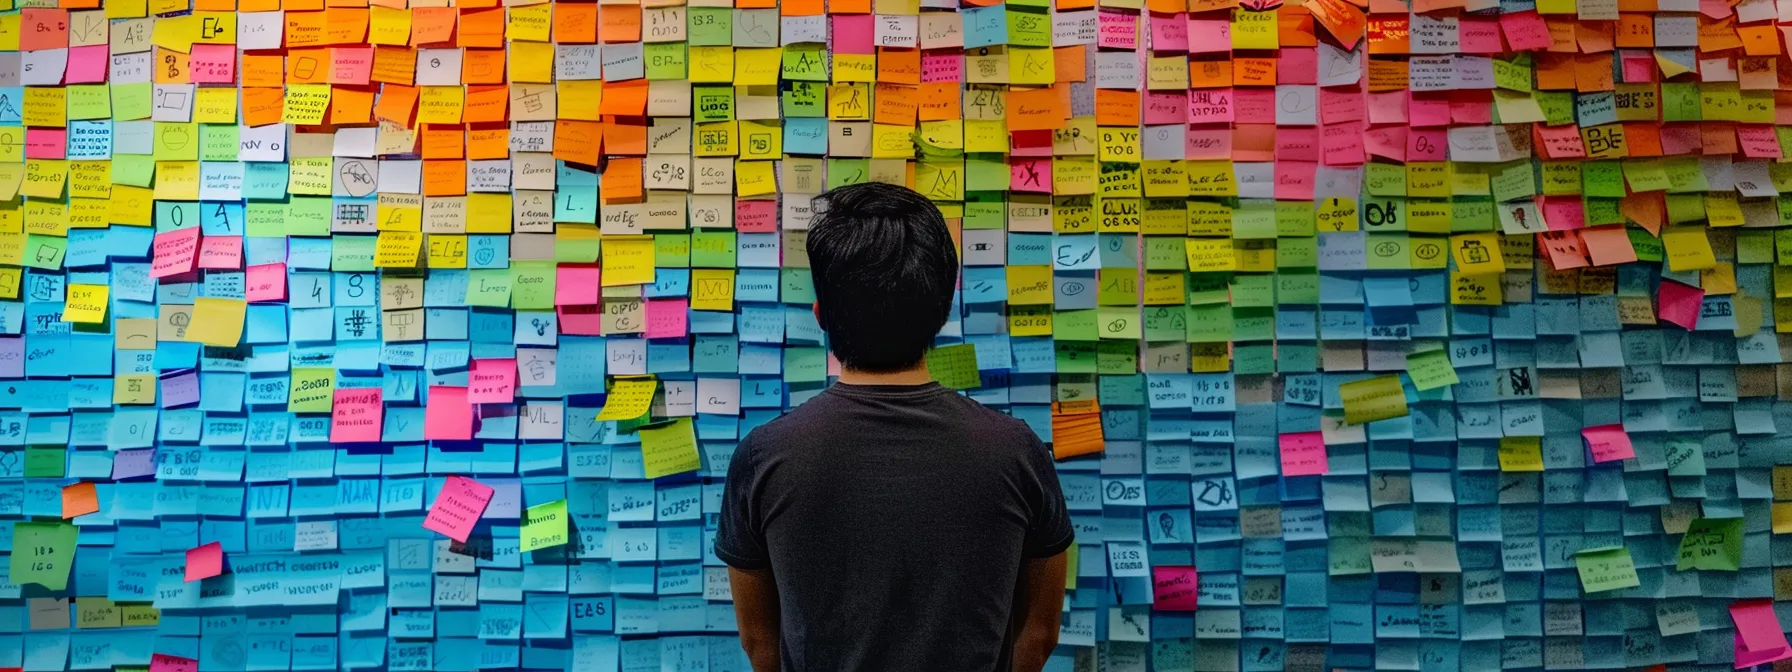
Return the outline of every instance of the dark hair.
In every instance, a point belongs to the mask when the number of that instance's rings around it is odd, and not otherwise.
[[[947,318],[958,274],[958,255],[942,214],[935,205],[914,190],[883,183],[864,183],[836,188],[814,199],[815,214],[807,241],[820,326],[828,333],[830,348],[843,366],[861,371],[884,372],[904,369],[920,362]]]

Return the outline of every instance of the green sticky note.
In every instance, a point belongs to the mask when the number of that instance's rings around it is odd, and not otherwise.
[[[1053,338],[1062,341],[1099,341],[1098,312],[1092,309],[1083,310],[1068,310],[1055,312],[1053,320]]]
[[[283,237],[285,233],[285,222],[286,204],[280,203],[248,202],[245,209],[245,236],[250,237]]]
[[[843,186],[866,182],[869,176],[869,159],[854,158],[850,159],[839,159],[829,158],[826,171],[827,188],[831,190]]]
[[[152,186],[155,169],[154,157],[143,155],[115,154],[112,159],[111,180],[116,184],[148,188]],[[284,178],[281,189],[284,194]]]
[[[112,116],[110,87],[106,84],[86,84],[67,86],[66,109],[68,118],[72,120],[104,119]]]
[[[648,43],[643,46],[643,54],[646,64],[644,71],[645,78],[649,80],[684,80],[688,74],[688,53],[685,42],[672,42],[670,43]]]
[[[825,382],[827,375],[827,354],[825,348],[815,347],[786,347],[783,351],[783,366],[784,378],[787,382],[798,383]]]
[[[1151,342],[1178,341],[1185,339],[1186,327],[1186,306],[1152,306],[1145,308],[1143,316],[1143,329],[1146,340]]]
[[[1080,373],[1092,374],[1097,372],[1097,343],[1091,342],[1077,342],[1059,341],[1054,344],[1056,359],[1056,371],[1061,374],[1069,374]]]
[[[1666,455],[1668,467],[1668,476],[1696,476],[1701,477],[1707,475],[1707,468],[1700,442],[1691,440],[1670,440],[1666,446]]]
[[[1630,552],[1622,546],[1583,550],[1574,556],[1583,591],[1593,593],[1641,586]]]
[[[320,237],[331,236],[331,227],[333,219],[333,200],[328,197],[302,196],[292,196],[289,201],[286,214],[286,232],[288,236],[307,236]]]
[[[1375,163],[1370,163],[1365,166],[1365,185],[1369,195],[1390,197],[1397,196],[1406,196],[1406,170],[1401,164]]]
[[[66,456],[67,452],[65,448],[50,446],[30,446],[26,448],[25,465],[25,478],[61,478],[65,476]]]
[[[555,261],[562,263],[594,263],[599,259],[601,247],[600,237],[596,234],[593,227],[584,227],[588,231],[593,231],[592,235],[586,236],[561,235],[573,226],[561,222],[557,227],[562,230],[556,233],[555,244]]]
[[[207,161],[234,161],[238,155],[240,147],[239,143],[240,127],[233,124],[205,124],[200,127],[202,140],[201,159]]]
[[[780,270],[780,301],[784,303],[803,304],[812,304],[816,301],[812,273],[808,268],[785,268]]]
[[[33,233],[27,235],[24,253],[24,262],[26,266],[49,270],[56,270],[61,268],[67,245],[67,239],[58,236],[42,235]]]
[[[1559,91],[1538,91],[1533,94],[1533,98],[1537,101],[1545,116],[1545,124],[1554,126],[1574,123],[1573,98],[1571,93]]]
[[[77,527],[66,523],[20,522],[14,525],[10,562],[10,581],[15,584],[38,584],[54,592],[66,589],[78,539]]]
[[[566,499],[528,507],[525,512],[520,533],[520,549],[523,553],[567,544],[569,539],[569,518]]]
[[[666,424],[643,428],[638,433],[641,440],[644,472],[647,478],[653,479],[668,475],[691,472],[700,468],[701,462],[691,418],[685,417]]]
[[[1273,307],[1275,296],[1274,276],[1267,274],[1243,274],[1232,277],[1230,284],[1230,290],[1232,298],[1232,305],[1239,307]]]
[[[694,106],[694,121],[699,123],[734,120],[734,90],[732,86],[721,86],[708,85],[704,86],[694,86],[691,93]]]
[[[1521,92],[1532,92],[1532,70],[1529,63],[1529,55],[1521,55],[1512,61],[1501,60],[1497,59],[1493,60],[1494,80],[1497,87],[1504,89]]]
[[[1277,210],[1275,204],[1256,199],[1242,202],[1233,212],[1233,238],[1238,239],[1274,239],[1277,233]]]
[[[1409,354],[1406,359],[1408,372],[1413,381],[1415,388],[1422,391],[1453,385],[1460,382],[1447,353],[1441,349]]]
[[[782,108],[785,117],[825,117],[824,99],[826,88],[825,82],[813,82],[795,81],[790,83],[790,90],[782,92],[781,99]],[[790,56],[788,50],[785,58]]]
[[[1530,197],[1536,195],[1536,180],[1530,160],[1523,160],[1499,165],[1490,173],[1490,188],[1495,199],[1501,201]]]
[[[1661,240],[1642,229],[1636,228],[1628,228],[1626,233],[1637,255],[1639,261],[1662,262],[1665,257],[1665,249]]]
[[[1248,345],[1239,344],[1233,347],[1233,368],[1235,373],[1249,375],[1274,373],[1276,365],[1276,350],[1274,346],[1266,344]]]
[[[1138,340],[1143,336],[1139,316],[1139,308],[1135,306],[1102,306],[1097,309],[1100,337],[1104,339]]]
[[[513,288],[512,276],[509,269],[478,269],[470,271],[466,293],[466,301],[469,306],[491,307],[504,308],[509,307]]]
[[[1138,343],[1136,337],[1132,340],[1105,340],[1097,343],[1097,373],[1103,376],[1132,375],[1139,370],[1137,350]]]
[[[1131,374],[1102,376],[1098,381],[1098,397],[1102,406],[1129,407],[1144,406],[1146,402],[1145,393],[1145,378],[1142,374],[1130,373]]]
[[[1186,341],[1193,343],[1209,343],[1226,342],[1232,340],[1233,330],[1233,307],[1227,303],[1210,305],[1190,306],[1187,313]]]
[[[1582,164],[1582,177],[1585,197],[1624,198],[1626,193],[1620,161],[1592,161]]]
[[[377,237],[370,235],[338,235],[331,237],[331,245],[332,259],[331,270],[341,272],[374,272],[373,260],[377,245]]]
[[[1690,568],[1706,570],[1737,571],[1740,566],[1744,530],[1742,517],[1734,518],[1700,518],[1691,522],[1679,545],[1676,569],[1683,571]]]
[[[691,235],[684,233],[663,233],[654,235],[655,251],[654,262],[655,268],[687,268],[691,266]]]
[[[688,17],[688,41],[693,46],[730,46],[733,32],[733,9],[728,7],[690,7]]]
[[[512,287],[511,294],[513,307],[518,310],[553,310],[556,286],[556,266],[554,262],[544,261],[513,261],[510,270]]]
[[[826,45],[813,43],[786,45],[782,54],[781,80],[791,81],[825,82],[827,78],[825,64],[827,60]]]
[[[982,384],[977,362],[975,347],[970,344],[959,344],[933,348],[928,351],[925,359],[928,370],[933,379],[948,388],[961,390],[979,388]]]
[[[696,230],[691,237],[691,266],[699,268],[736,268],[736,233],[731,230]]]
[[[1663,121],[1701,121],[1699,93],[1699,83],[1663,83],[1661,93]]]
[[[148,119],[152,113],[152,97],[153,85],[149,82],[127,84],[118,84],[111,87],[111,99],[112,115],[115,121]]]

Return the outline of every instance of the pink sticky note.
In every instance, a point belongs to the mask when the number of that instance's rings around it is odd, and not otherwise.
[[[1185,159],[1193,160],[1225,159],[1231,156],[1232,138],[1229,128],[1190,128],[1185,139]]]
[[[1196,568],[1191,566],[1155,566],[1153,570],[1153,611],[1195,611],[1197,607],[1198,587],[1198,573]]]
[[[139,449],[119,451],[113,454],[113,461],[111,477],[115,481],[133,478],[153,476],[155,472],[155,466],[154,461],[155,449]]]
[[[1153,14],[1151,24],[1151,46],[1154,51],[1187,51],[1189,46],[1187,15],[1183,13],[1176,13],[1167,15]]]
[[[1525,51],[1547,49],[1553,44],[1547,25],[1535,11],[1500,14],[1500,26],[1511,49],[1517,51]]]
[[[1408,161],[1443,161],[1447,159],[1446,148],[1448,144],[1445,129],[1439,128],[1413,128],[1408,131],[1406,154]]]
[[[204,269],[213,269],[234,270],[241,267],[243,256],[243,238],[239,236],[213,236],[202,239],[199,252],[198,267]]]
[[[70,48],[68,61],[65,73],[65,83],[70,84],[95,83],[104,82],[109,70],[109,45],[92,45]]]
[[[1356,123],[1346,123],[1326,126],[1323,130],[1322,145],[1323,162],[1329,166],[1350,166],[1363,164],[1366,159],[1363,142],[1364,138],[1360,124]]]
[[[373,61],[373,47],[338,47],[331,50],[332,66],[329,82],[333,84],[363,85],[369,82]]]
[[[1192,124],[1213,123],[1228,123],[1234,120],[1234,111],[1232,89],[1228,88],[1206,89],[1190,91],[1187,122]]]
[[[1543,142],[1541,148],[1549,158],[1577,158],[1585,156],[1585,148],[1577,127],[1571,124],[1567,124],[1560,126],[1552,126],[1535,125],[1534,129]]]
[[[1225,19],[1190,19],[1188,27],[1188,43],[1191,53],[1231,52],[1230,30],[1230,21]]]
[[[595,265],[560,265],[556,271],[555,306],[574,305],[595,305],[599,303],[601,287],[601,269]]]
[[[1749,158],[1767,158],[1776,159],[1781,158],[1781,150],[1773,127],[1768,125],[1737,125],[1736,132],[1740,147],[1744,155]]]
[[[777,229],[777,202],[772,200],[755,199],[744,199],[736,201],[736,228],[741,233],[774,233]]]
[[[1239,87],[1232,90],[1235,109],[1235,120],[1242,124],[1275,124],[1276,118],[1275,89],[1271,87]]]
[[[468,440],[472,438],[474,423],[473,408],[468,400],[468,391],[466,387],[431,386],[426,404],[425,440]]]
[[[1313,199],[1317,163],[1304,161],[1279,161],[1275,163],[1274,174],[1275,179],[1274,192],[1275,198],[1282,200],[1309,201]]]
[[[26,158],[37,159],[63,159],[66,155],[67,133],[65,129],[40,128],[28,128],[26,132],[25,154]]]
[[[1705,292],[1701,289],[1670,280],[1663,280],[1658,293],[1657,310],[1659,318],[1691,331],[1696,327]]]
[[[964,59],[962,53],[956,53],[951,50],[925,50],[922,55],[922,74],[921,79],[922,83],[943,82],[956,82],[963,81]]]
[[[336,389],[333,394],[332,420],[330,442],[377,442],[381,440],[383,424],[383,390],[379,387]]]
[[[1388,126],[1369,129],[1364,135],[1365,151],[1371,156],[1377,156],[1397,161],[1405,161],[1405,156],[1407,129],[1403,127]]]
[[[493,497],[493,488],[463,476],[448,476],[423,524],[425,529],[441,533],[460,542],[465,543]]]
[[[874,54],[874,16],[867,14],[859,15],[832,15],[832,46],[836,54]]]
[[[1277,83],[1282,84],[1313,85],[1318,83],[1318,66],[1317,49],[1310,48],[1285,48],[1280,51],[1277,66]]]
[[[1316,162],[1320,159],[1321,129],[1316,127],[1302,127],[1284,126],[1278,128],[1275,139],[1276,146],[1275,157],[1277,161]]]
[[[1597,266],[1608,266],[1637,261],[1636,252],[1622,224],[1584,229],[1580,233],[1593,264]]]
[[[1634,458],[1635,454],[1631,441],[1621,424],[1612,424],[1584,428],[1582,434],[1588,445],[1595,462],[1606,462]]]
[[[1734,638],[1737,669],[1792,657],[1792,645],[1788,642],[1773,606],[1772,599],[1738,601],[1730,606],[1730,612],[1737,629]]]
[[[1022,158],[1010,160],[1010,187],[1013,191],[1028,193],[1050,193],[1052,188],[1052,161],[1048,158]]]
[[[1500,25],[1496,17],[1462,16],[1459,20],[1459,46],[1464,53],[1477,54],[1493,54],[1502,51]]]
[[[1451,91],[1449,98],[1451,122],[1457,124],[1488,125],[1492,123],[1492,93],[1488,90],[1476,90],[1472,91]]]
[[[510,403],[514,401],[517,376],[516,360],[512,357],[501,359],[474,359],[469,374],[468,401],[471,403]]]
[[[1328,473],[1328,462],[1322,432],[1308,432],[1286,433],[1279,435],[1279,442],[1283,476],[1321,475]]]
[[[220,575],[222,573],[224,557],[220,542],[214,541],[186,551],[185,582],[192,582]]]
[[[245,299],[250,302],[281,301],[286,298],[286,286],[287,276],[285,263],[274,263],[251,266],[247,269]]]
[[[162,408],[174,408],[198,402],[200,397],[199,383],[196,371],[192,369],[184,369],[163,374],[160,378],[160,404]]]
[[[1143,104],[1144,123],[1149,125],[1185,124],[1188,117],[1188,90],[1172,90],[1170,91],[1146,91]]]
[[[155,234],[153,241],[153,255],[151,273],[151,278],[162,278],[194,271],[200,239],[200,228],[194,227]]]
[[[1366,105],[1364,97],[1360,91],[1328,87],[1319,89],[1320,121],[1325,124],[1334,124],[1344,122],[1362,121],[1366,115]]]
[[[1585,228],[1585,213],[1583,200],[1578,196],[1547,196],[1542,198],[1539,206],[1547,227],[1553,231],[1571,231]]]
[[[647,319],[647,327],[645,337],[650,338],[682,338],[688,334],[688,299],[653,299],[646,303]]]
[[[1137,30],[1138,14],[1106,9],[1102,9],[1099,14],[1098,47],[1133,50],[1137,48]]]
[[[153,654],[149,668],[149,672],[197,672],[198,666],[198,660],[182,657],[163,654]]]
[[[235,81],[236,48],[232,45],[197,44],[192,46],[189,58],[189,72],[193,83],[210,83],[229,84]]]
[[[1373,124],[1404,124],[1408,122],[1407,104],[1408,98],[1403,91],[1370,92],[1367,97],[1369,114],[1369,121]]]
[[[1558,271],[1581,268],[1591,264],[1581,238],[1575,230],[1552,230],[1537,234],[1537,243],[1543,247],[1551,267]]]
[[[583,306],[560,306],[556,308],[560,333],[570,335],[603,335],[603,318],[601,306],[591,305]]]
[[[1440,127],[1450,125],[1450,100],[1447,92],[1412,92],[1408,101],[1408,118],[1413,127]]]

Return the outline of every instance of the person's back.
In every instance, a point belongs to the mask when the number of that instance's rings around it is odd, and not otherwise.
[[[1071,528],[1048,451],[1027,426],[931,382],[920,359],[949,309],[957,262],[943,220],[919,194],[886,185],[861,185],[831,193],[810,237],[810,254],[816,277],[818,316],[843,367],[840,382],[790,413],[752,432],[739,446],[728,474],[715,554],[731,566],[742,640],[758,672],[898,670],[972,672],[1039,669],[1055,642]]]

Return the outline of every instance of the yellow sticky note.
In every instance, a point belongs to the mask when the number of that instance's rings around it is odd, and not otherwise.
[[[660,427],[642,428],[639,432],[642,447],[644,472],[647,478],[652,479],[668,475],[691,472],[700,468],[701,462],[691,418],[685,417]]]
[[[1504,437],[1499,441],[1498,456],[1501,470],[1508,472],[1539,472],[1545,470],[1541,452],[1541,437]]]
[[[460,123],[464,104],[464,90],[458,86],[425,86],[421,88],[417,114],[417,123],[434,123],[455,124]]]
[[[1451,239],[1452,253],[1458,269],[1463,273],[1478,274],[1495,274],[1502,273],[1506,270],[1500,250],[1499,234],[1495,232],[1480,232],[1454,235]]]
[[[1184,241],[1188,267],[1191,272],[1220,272],[1237,270],[1237,257],[1233,240],[1226,238],[1189,238]]]
[[[523,553],[567,544],[569,539],[569,517],[566,500],[564,499],[529,507],[525,511],[520,532],[520,549]]]
[[[195,300],[191,323],[187,331],[188,340],[216,347],[235,347],[241,343],[247,304],[244,300],[202,297]]]
[[[58,199],[62,198],[68,174],[68,162],[60,160],[30,160],[25,165],[25,178],[20,190],[24,195],[35,198]]]
[[[1019,265],[1006,267],[1006,276],[1009,295],[1008,300],[1011,306],[1022,305],[1051,305],[1054,299],[1053,292],[1051,267],[1044,265]]]
[[[1279,49],[1278,13],[1273,11],[1262,12],[1239,8],[1235,9],[1231,29],[1232,49]]]
[[[658,387],[658,379],[650,377],[645,378],[618,378],[611,386],[604,406],[595,419],[599,421],[630,420],[646,415]]]
[[[731,269],[692,269],[692,296],[690,307],[697,310],[732,311],[735,286],[735,271]]]
[[[326,84],[290,84],[286,87],[282,123],[314,125],[322,123],[331,98],[331,86]]]
[[[105,285],[71,284],[67,288],[67,296],[62,317],[63,322],[86,323],[103,323],[108,304],[109,287]]]
[[[370,44],[380,45],[403,46],[408,45],[411,32],[411,13],[406,9],[395,9],[376,5],[370,8],[370,24],[368,38]]]
[[[1409,412],[1404,391],[1398,375],[1383,375],[1340,385],[1340,393],[1344,407],[1346,422],[1350,424],[1358,424],[1406,416]]]
[[[654,282],[655,243],[652,236],[604,236],[601,244],[602,266],[601,281],[603,286],[614,286],[648,284]]]
[[[1792,502],[1774,502],[1771,509],[1772,532],[1776,534],[1783,534],[1792,533]]]
[[[751,197],[771,194],[776,191],[774,164],[768,161],[737,161],[736,172],[737,193],[742,197]]]
[[[423,234],[415,232],[401,231],[384,231],[378,234],[375,252],[374,265],[379,268],[415,268],[421,256]]]
[[[769,47],[767,48],[739,48],[734,50],[734,85],[739,86],[777,86],[781,67],[782,47]]]
[[[1676,272],[1708,269],[1716,266],[1716,258],[1704,228],[1698,226],[1683,225],[1669,227],[1663,231],[1661,237],[1670,270]]]

